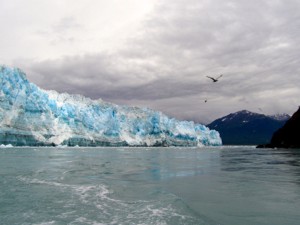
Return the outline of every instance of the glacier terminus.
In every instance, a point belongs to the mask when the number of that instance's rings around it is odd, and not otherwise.
[[[77,146],[215,146],[222,145],[222,141],[218,132],[210,129],[203,125],[195,123],[191,121],[181,121],[167,116],[160,112],[146,108],[142,108],[126,106],[121,106],[100,100],[95,100],[79,95],[73,95],[45,90],[28,81],[25,74],[19,69],[0,65],[0,144],[4,145],[23,146],[56,146],[60,145]]]

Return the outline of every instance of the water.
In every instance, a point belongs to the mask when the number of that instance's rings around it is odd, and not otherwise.
[[[138,224],[151,225],[168,224],[175,225],[179,224],[230,225],[295,225],[300,223],[300,150],[282,150],[256,149],[252,147],[232,147],[184,148],[0,148],[0,224],[10,225],[45,224],[118,224],[131,225]]]

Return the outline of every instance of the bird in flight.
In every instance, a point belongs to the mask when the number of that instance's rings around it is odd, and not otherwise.
[[[221,74],[219,77],[215,78],[208,76],[206,77],[212,79],[213,82],[217,82],[219,79],[220,78],[224,75]]]

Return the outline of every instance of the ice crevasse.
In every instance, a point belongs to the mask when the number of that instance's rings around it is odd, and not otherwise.
[[[122,106],[102,101],[101,99],[95,100],[79,95],[72,95],[65,93],[61,93],[41,89],[34,84],[28,81],[25,74],[20,69],[0,66],[0,144],[4,145],[23,146],[54,146],[58,145],[81,146],[217,146],[223,144],[218,132],[210,129],[203,125],[195,123],[191,121],[181,121],[167,116],[160,112],[145,108]]]

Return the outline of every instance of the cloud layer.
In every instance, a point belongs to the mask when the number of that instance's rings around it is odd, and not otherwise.
[[[205,0],[201,1],[191,0],[163,0],[158,2],[153,9],[126,38],[125,42],[120,46],[111,48],[111,51],[103,50],[87,52],[80,54],[76,53],[49,59],[43,58],[35,61],[31,58],[15,59],[13,64],[22,68],[27,72],[29,79],[46,89],[54,89],[61,92],[78,93],[93,98],[98,98],[117,103],[151,107],[181,119],[191,119],[205,123],[209,122],[216,118],[238,110],[246,109],[254,111],[261,111],[266,114],[281,113],[293,113],[298,107],[298,96],[300,96],[299,55],[299,49],[300,5],[299,1],[268,0],[240,1]],[[80,20],[74,17],[65,16],[50,26],[54,34],[72,33],[79,29],[85,29]],[[223,74],[219,82],[214,83],[205,76],[217,76]],[[66,40],[55,39],[61,46]],[[55,36],[47,33],[49,42]],[[208,103],[203,103],[206,98]]]

